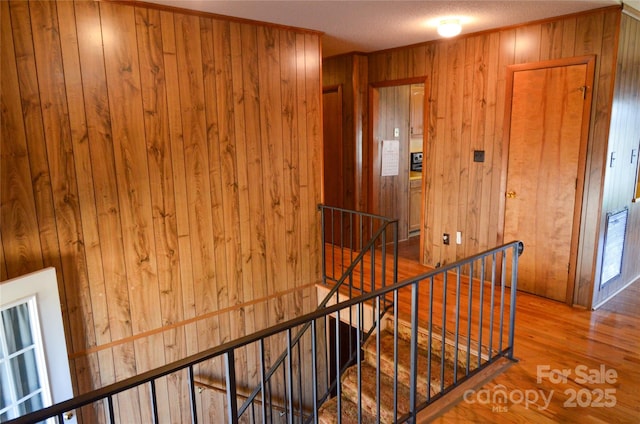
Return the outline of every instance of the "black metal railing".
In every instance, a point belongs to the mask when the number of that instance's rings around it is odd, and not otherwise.
[[[393,336],[393,422],[403,422],[415,418],[419,411],[498,358],[503,357],[513,359],[513,350],[518,257],[522,250],[521,242],[512,242],[404,281],[397,283],[397,222],[378,217],[322,206],[323,236],[323,275],[331,288],[318,309],[313,312],[223,344],[153,370],[10,421],[15,424],[39,422],[54,417],[62,424],[68,411],[90,408],[92,422],[128,422],[125,414],[118,414],[117,397],[131,390],[146,391],[150,422],[165,422],[167,417],[159,417],[155,386],[163,377],[174,376],[189,392],[189,408],[181,417],[181,422],[210,422],[211,418],[198,402],[196,367],[216,359],[224,363],[221,381],[224,412],[216,421],[273,423],[318,422],[320,406],[331,398],[337,399],[337,415],[341,416],[343,389],[339,379],[348,367],[355,367],[357,377],[356,403],[359,417],[364,415],[363,381],[364,351],[366,345],[375,353],[376,372],[374,410],[379,416],[388,405],[381,404],[382,383],[381,342],[386,325],[391,327]],[[240,396],[236,377],[238,369],[247,365],[237,359],[236,352],[249,346],[257,352],[258,387],[246,395]],[[411,394],[408,408],[399,407],[399,367],[407,367]],[[409,365],[400,360],[400,335],[403,318],[408,321],[410,353]],[[269,359],[265,345],[273,340],[284,352],[273,361]],[[393,254],[388,254],[388,232],[394,241]],[[340,336],[344,324],[352,330],[349,337]],[[349,359],[344,363],[337,358],[346,349]],[[330,233],[326,232],[331,222],[335,223]],[[426,349],[419,344],[426,339]],[[332,350],[336,359],[330,360]]]
[[[323,308],[332,303],[336,303],[375,290],[377,284],[383,287],[397,282],[398,262],[397,250],[398,242],[398,222],[383,216],[323,205],[318,205],[321,216],[322,240],[322,281],[327,289],[317,309]],[[264,379],[245,400],[238,411],[238,416],[243,417],[249,409],[253,410],[256,400],[263,399],[268,393],[271,400],[273,389],[269,384],[274,376],[281,372],[284,376],[293,374],[294,370],[288,369],[286,361],[291,352],[288,347],[266,372]],[[328,370],[324,375],[326,382],[320,386],[326,390],[318,397],[318,385],[314,383],[313,409],[317,411],[317,407],[335,390],[340,390],[336,377]],[[299,348],[302,341],[311,329],[311,323],[307,323],[293,336],[291,349]],[[280,405],[276,402],[261,402],[262,414],[262,423],[274,416],[265,409],[279,406],[284,408],[285,414],[292,405]],[[337,375],[353,360],[355,349],[352,337],[349,337],[348,357],[352,359],[343,364]],[[332,353],[329,348],[325,346],[323,360],[327,363],[331,363]],[[293,397],[292,393],[286,392],[280,396],[291,401]],[[302,419],[306,418],[302,406],[296,416]],[[338,325],[334,336],[339,339],[340,330]],[[335,354],[338,359],[342,352],[338,349]],[[361,340],[366,340],[370,331]],[[380,317],[371,319],[376,322]],[[385,312],[377,311],[379,315]],[[341,363],[337,358],[336,363]],[[340,347],[340,343],[335,344]]]

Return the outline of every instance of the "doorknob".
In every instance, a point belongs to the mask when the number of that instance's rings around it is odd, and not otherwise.
[[[506,197],[509,198],[516,198],[516,192],[514,191],[509,191],[506,193]]]

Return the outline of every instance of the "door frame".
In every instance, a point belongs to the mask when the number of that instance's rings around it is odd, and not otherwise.
[[[595,75],[595,54],[577,57],[511,65],[507,66],[505,113],[503,131],[503,146],[500,185],[498,228],[498,234],[497,241],[499,245],[504,243],[504,234],[508,164],[509,153],[514,76],[515,72],[587,64],[585,99],[582,115],[582,125],[580,142],[573,218],[569,268],[565,298],[567,304],[572,305],[574,296],[577,259],[579,242],[581,238],[580,229],[585,182],[585,176],[588,142],[590,135],[590,127]]]
[[[377,213],[374,207],[377,202],[378,196],[375,192],[374,187],[374,168],[373,164],[374,156],[373,152],[374,144],[374,129],[377,123],[379,108],[379,89],[389,87],[417,84],[423,83],[425,91],[423,110],[423,144],[422,142],[423,164],[428,158],[427,154],[428,150],[428,133],[429,101],[428,101],[430,90],[427,76],[420,76],[408,78],[382,81],[369,83],[368,88],[368,141],[367,155],[368,173],[367,178],[369,182],[368,186],[367,205],[368,211],[372,213]],[[421,220],[419,236],[419,254],[421,263],[424,256],[424,246],[423,242],[424,232],[424,224],[426,215],[425,206],[426,170],[423,166],[421,177]]]

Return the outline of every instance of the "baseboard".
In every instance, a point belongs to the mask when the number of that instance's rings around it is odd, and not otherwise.
[[[637,276],[637,277],[618,289],[608,297],[592,307],[592,310],[596,310],[612,299],[617,295],[633,284],[640,281],[640,276]]]

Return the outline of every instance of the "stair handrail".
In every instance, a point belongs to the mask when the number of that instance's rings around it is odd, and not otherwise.
[[[383,249],[386,249],[386,233],[389,227],[393,227],[394,240],[393,241],[394,254],[393,258],[394,262],[394,267],[392,281],[392,285],[397,282],[397,272],[398,220],[379,215],[363,212],[354,211],[338,207],[335,207],[319,204],[317,208],[321,213],[321,233],[322,265],[322,281],[326,286],[326,274],[325,263],[326,253],[325,230],[325,218],[324,209],[341,213],[356,214],[361,217],[365,217],[381,221],[382,225],[378,229],[363,246],[344,272],[324,298],[319,304],[316,310],[324,309],[334,295],[338,292],[347,279],[366,256],[368,251],[375,249],[377,240],[382,237],[382,243]],[[242,416],[263,389],[263,384],[258,384],[251,393],[245,400],[238,410],[238,417]],[[284,362],[288,355],[286,348],[271,366],[264,376],[264,380],[267,381],[274,375],[277,370]],[[295,346],[309,329],[312,322],[308,322],[300,329],[292,339],[292,346]]]
[[[450,271],[457,268],[473,259],[513,248],[521,255],[523,247],[522,241],[514,241],[455,262],[414,277],[360,295],[314,311],[256,332],[222,344],[154,369],[73,398],[8,421],[7,424],[24,424],[43,421],[50,418],[56,417],[63,423],[65,413],[101,400],[107,399],[110,412],[113,412],[113,396],[143,384],[149,384],[154,388],[154,380],[182,370],[187,370],[192,399],[192,414],[195,414],[193,367],[201,362],[224,355],[227,366],[227,397],[233,397],[232,391],[235,387],[235,381],[229,375],[234,373],[233,362],[233,352],[237,349],[300,326],[308,324],[312,325],[317,320],[351,307],[374,299],[383,297],[390,292],[399,290],[410,285]],[[511,303],[509,336],[506,348],[497,353],[513,360],[513,323],[515,319],[515,295],[517,287],[517,266],[512,269],[511,290],[512,301]],[[231,422],[237,422],[238,416],[229,417]]]

